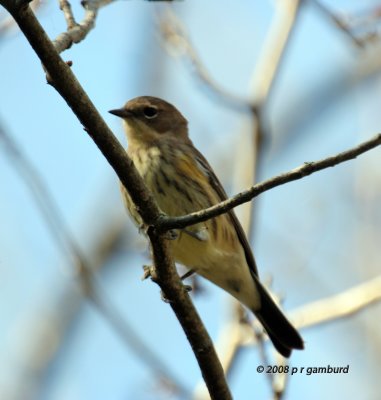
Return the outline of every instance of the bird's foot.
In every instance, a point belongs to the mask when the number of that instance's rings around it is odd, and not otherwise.
[[[178,230],[174,229],[172,229],[166,232],[166,238],[169,240],[175,240],[179,237],[179,233]]]
[[[149,265],[143,265],[143,275],[141,278],[141,280],[145,280],[149,278],[151,278],[154,282],[156,279],[156,271],[154,267],[155,266]]]

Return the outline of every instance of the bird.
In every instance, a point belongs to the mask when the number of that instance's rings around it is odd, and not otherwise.
[[[122,108],[110,110],[111,114],[122,118],[128,142],[127,153],[163,213],[173,217],[184,215],[209,207],[227,199],[227,195],[216,175],[206,159],[196,148],[189,137],[187,120],[174,105],[160,98],[151,96],[141,96],[129,100]],[[174,260],[187,268],[189,274],[195,272],[224,290],[253,312],[262,325],[277,351],[284,357],[289,357],[294,349],[302,350],[304,346],[303,340],[298,332],[282,312],[260,280],[256,263],[245,233],[234,211],[230,210],[226,213],[200,223],[178,230],[170,242],[170,247]],[[143,222],[126,189],[121,185],[122,196],[127,209],[136,224],[141,227]]]

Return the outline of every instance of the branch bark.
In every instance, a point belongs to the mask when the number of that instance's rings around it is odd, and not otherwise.
[[[155,265],[172,264],[173,269],[165,268],[156,268],[156,276],[152,277],[159,284],[163,291],[166,299],[170,304],[180,322],[189,341],[200,366],[205,365],[209,368],[201,368],[202,374],[210,395],[212,399],[232,399],[224,374],[221,364],[218,358],[213,344],[200,318],[189,299],[188,293],[176,274],[176,276],[172,273],[174,269],[173,261],[168,256],[168,242],[161,236],[156,235],[153,228],[148,231],[152,246],[153,257]],[[185,303],[190,303],[185,307],[181,305]],[[218,362],[213,359],[216,358]]]
[[[273,188],[305,177],[314,173],[322,170],[356,158],[358,156],[380,145],[381,145],[381,134],[377,134],[373,138],[345,151],[329,157],[313,162],[306,162],[302,165],[294,169],[271,178],[259,183],[244,191],[232,197],[209,208],[178,217],[174,217],[160,216],[159,220],[156,224],[156,227],[161,230],[178,229],[201,222],[225,213],[230,210],[239,205],[249,201],[261,194]]]
[[[151,229],[160,216],[160,212],[152,196],[145,186],[141,178],[127,154],[105,123],[67,64],[61,59],[54,46],[39,23],[25,0],[0,0],[0,4],[10,12],[46,69],[49,81],[65,100],[117,174],[122,183],[126,187],[142,218],[148,229],[153,249],[155,268],[157,275],[157,282],[168,299],[182,326],[193,349],[212,399],[231,399],[231,395],[219,360],[214,349],[213,344],[177,274],[166,244],[165,233]]]

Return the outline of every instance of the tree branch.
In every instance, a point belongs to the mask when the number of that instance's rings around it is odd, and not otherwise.
[[[380,145],[381,145],[381,134],[377,134],[372,138],[350,149],[335,155],[313,162],[306,162],[302,165],[290,171],[281,174],[252,186],[251,188],[236,195],[226,200],[206,209],[188,214],[183,216],[177,217],[160,216],[159,220],[156,224],[157,229],[165,231],[172,229],[180,229],[209,219],[225,213],[230,210],[239,205],[249,201],[261,194],[275,187],[297,180],[301,179],[311,174],[353,159],[362,154]]]
[[[268,98],[275,81],[276,76],[278,73],[282,59],[295,25],[300,6],[301,0],[283,0],[275,3],[276,8],[274,17],[268,34],[264,43],[262,52],[256,67],[255,73],[251,80],[251,84],[254,101],[252,102],[258,107],[262,107]]]
[[[59,0],[60,7],[63,12],[67,24],[68,30],[60,34],[53,42],[59,54],[60,53],[71,47],[73,43],[78,43],[87,37],[87,35],[94,27],[99,8],[108,4],[114,0],[87,0],[89,1],[82,0],[81,3],[85,9],[85,15],[83,19],[80,23],[77,23],[72,12],[70,4],[68,0]]]
[[[27,2],[20,0],[0,0],[1,4],[10,12],[43,64],[49,76],[49,81],[65,100],[83,125],[85,129],[113,168],[121,181],[128,191],[136,207],[146,226],[150,227],[160,218],[160,212],[154,200],[127,154],[105,123],[68,66],[60,57],[52,43],[30,9]],[[171,300],[171,306],[177,315],[182,326],[193,349],[212,399],[232,399],[224,376],[222,368],[215,351],[211,340],[187,293],[181,284],[170,256],[168,250],[164,234],[154,229],[148,229],[150,239],[152,243],[157,280],[166,297]]]
[[[59,6],[63,13],[67,24],[67,28],[70,29],[77,25],[72,10],[70,2],[67,0],[59,0]]]
[[[184,286],[178,278],[177,274],[175,276],[170,269],[156,268],[156,276],[153,276],[153,280],[157,282],[163,290],[166,299],[170,304],[182,326],[200,366],[205,365],[209,368],[201,368],[202,374],[210,395],[212,399],[232,399],[227,383],[217,382],[222,378],[226,382],[221,364],[215,351],[213,343],[204,327],[201,319],[197,313],[193,305],[189,300],[189,296]],[[172,270],[175,269],[173,262],[168,256],[168,241],[161,236],[155,235],[153,227],[147,231],[153,247],[153,257],[155,265],[172,264]],[[210,383],[214,380],[215,382],[211,391]],[[187,303],[187,307],[182,306],[183,303]],[[218,363],[214,360],[217,359]]]
[[[314,326],[338,319],[347,317],[363,310],[364,308],[381,301],[381,274],[365,282],[352,287],[332,296],[307,304],[301,306],[289,312],[290,318],[298,328],[305,328]]]

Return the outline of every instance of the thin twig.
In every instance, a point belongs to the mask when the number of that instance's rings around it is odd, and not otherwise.
[[[369,40],[369,38],[375,36],[373,35],[369,36],[369,35],[362,37],[357,36],[352,30],[352,26],[348,23],[348,19],[345,18],[339,15],[334,13],[326,6],[318,0],[309,0],[321,13],[345,34],[349,37],[354,44],[360,48],[364,48]]]
[[[287,386],[290,376],[290,374],[286,373],[274,373],[276,374],[271,374],[272,379],[273,399],[274,400],[281,400],[284,396],[286,392]],[[284,367],[289,364],[288,363],[288,359],[284,358],[280,354],[276,354],[276,358],[275,365]]]
[[[67,24],[67,28],[70,29],[77,25],[72,10],[70,2],[67,0],[59,0],[59,4],[60,8],[63,12]]]
[[[60,9],[63,11],[65,19],[67,23],[68,30],[59,34],[57,38],[52,42],[59,54],[60,53],[69,48],[75,43],[78,43],[85,39],[88,33],[94,28],[96,19],[99,9],[113,1],[114,0],[95,0],[81,1],[85,9],[85,15],[83,19],[80,23],[77,23],[72,12],[70,4],[68,0],[59,0]]]
[[[354,29],[363,29],[366,27],[374,25],[380,23],[381,19],[381,5],[379,4],[359,12],[349,15],[345,18],[348,20],[348,24]]]
[[[160,216],[158,223],[156,223],[157,228],[163,230],[183,228],[209,219],[225,213],[237,206],[251,200],[261,194],[271,189],[293,181],[301,179],[309,175],[327,168],[333,167],[341,163],[354,159],[360,155],[380,145],[381,145],[381,134],[377,134],[372,138],[348,150],[315,162],[306,162],[302,165],[290,171],[281,174],[257,184],[246,190],[222,202],[203,210],[178,217],[174,217]]]

